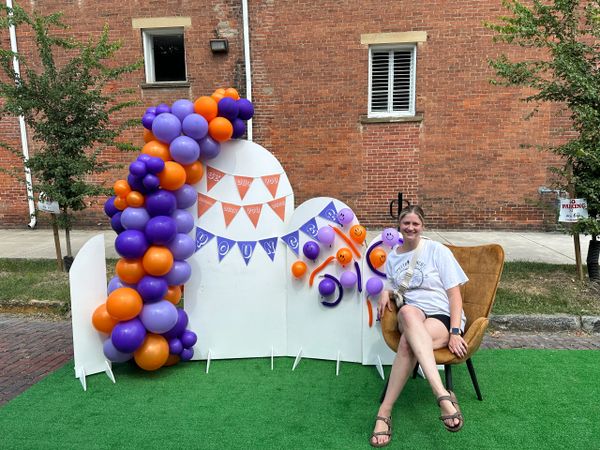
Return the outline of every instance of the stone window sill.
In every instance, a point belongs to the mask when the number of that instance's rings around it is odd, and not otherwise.
[[[140,86],[143,89],[163,89],[184,88],[188,88],[191,86],[189,82],[185,81],[180,82],[171,82],[149,83],[141,83]]]
[[[366,115],[360,115],[360,121],[362,124],[381,123],[392,123],[415,122],[422,122],[424,117],[422,113],[418,113],[413,116],[405,116],[373,117],[369,117]]]

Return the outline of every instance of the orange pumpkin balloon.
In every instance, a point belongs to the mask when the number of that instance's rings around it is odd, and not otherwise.
[[[235,100],[239,100],[240,98],[240,96],[238,92],[235,88],[229,88],[225,90],[224,95],[225,97],[229,97],[234,99]]]
[[[369,259],[373,267],[378,268],[382,266],[385,262],[387,257],[387,253],[382,248],[378,247],[371,251],[370,256],[369,254]]]
[[[114,327],[119,321],[115,319],[107,312],[106,302],[97,307],[92,316],[92,323],[95,329],[101,332],[105,333],[110,334]]]
[[[144,145],[141,151],[141,153],[145,154],[162,159],[163,161],[167,161],[171,160],[171,158],[168,145],[157,140],[151,140]]]
[[[182,295],[182,291],[180,286],[169,286],[168,289],[166,296],[165,294],[165,299],[176,305],[180,302]]]
[[[147,143],[153,140],[156,140],[156,138],[150,130],[144,128],[143,139],[144,137],[144,142]]]
[[[307,264],[302,261],[298,260],[292,264],[291,270],[294,277],[299,278],[303,277],[305,274],[307,270]]]
[[[338,250],[336,254],[336,257],[339,263],[343,266],[344,266],[352,262],[353,259],[351,250],[345,247],[343,247]]]
[[[162,276],[168,273],[172,268],[174,259],[172,254],[166,247],[158,246],[150,246],[143,257],[142,262],[144,269],[148,274],[156,276]]]
[[[165,161],[165,167],[162,171],[157,174],[162,188],[168,190],[176,190],[180,188],[185,184],[186,178],[186,174],[185,170],[182,165],[176,162],[172,161]]]
[[[161,335],[149,333],[142,344],[134,353],[134,359],[137,365],[141,368],[148,371],[156,370],[163,366],[167,361],[169,357],[169,348],[167,340]]]
[[[137,191],[131,191],[131,192],[127,194],[126,199],[127,204],[130,206],[135,207],[142,207],[145,201],[144,195]]]
[[[129,185],[126,180],[121,179],[116,181],[113,186],[113,189],[116,195],[120,197],[126,197],[131,191],[131,189]]]
[[[224,142],[228,140],[232,137],[233,131],[233,127],[230,121],[223,117],[216,117],[209,122],[209,127],[208,132],[212,138],[219,142]]]
[[[143,302],[141,297],[137,291],[128,287],[123,287],[114,290],[108,297],[106,303],[107,312],[114,318],[123,321],[132,319],[138,315],[141,311],[143,306]]]
[[[204,169],[202,164],[200,161],[196,161],[189,165],[185,165],[183,166],[186,173],[186,184],[194,184],[200,181],[204,173]]]
[[[362,244],[365,240],[366,239],[367,231],[365,227],[360,225],[355,225],[350,228],[350,229],[349,233],[352,240],[358,244]]]
[[[217,116],[218,110],[217,102],[214,98],[206,96],[200,96],[194,103],[194,109],[196,113],[204,117],[209,122]]]
[[[122,211],[123,210],[128,206],[126,198],[127,197],[123,197],[117,196],[114,201],[114,205],[117,209]]]
[[[143,267],[142,260],[140,259],[132,259],[120,258],[116,265],[116,273],[121,280],[127,283],[132,284],[138,283],[146,273]]]

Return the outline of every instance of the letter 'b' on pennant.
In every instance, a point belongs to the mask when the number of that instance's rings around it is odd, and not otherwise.
[[[267,203],[278,216],[279,216],[282,221],[285,221],[285,215],[286,197],[281,197],[283,198],[276,199],[271,201]]]
[[[278,174],[274,175],[262,176],[261,178],[263,182],[271,194],[273,198],[275,198],[277,191],[280,178],[280,174]]]
[[[222,202],[222,208],[225,222],[226,226],[228,226],[237,214],[241,207],[237,205],[228,203]]]
[[[250,177],[240,176],[234,176],[235,182],[241,199],[245,199],[244,198],[254,179],[254,178]]]

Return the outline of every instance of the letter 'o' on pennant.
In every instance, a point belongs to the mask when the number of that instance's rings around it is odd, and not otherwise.
[[[279,216],[282,221],[285,221],[285,215],[286,197],[281,197],[283,198],[276,199],[271,201],[267,203],[278,216]]]
[[[272,175],[262,176],[261,178],[263,182],[271,194],[274,199],[275,197],[277,192],[278,186],[280,179],[280,174],[275,174],[277,175]]]
[[[256,229],[257,225],[263,205],[261,204],[253,204],[251,205],[244,205],[243,208],[253,224]]]
[[[209,166],[207,166],[207,191],[210,191],[225,175],[225,173],[219,170]]]
[[[213,206],[216,201],[216,200],[201,193],[198,193],[198,200],[197,204],[198,212],[198,217],[200,217],[209,209]]]
[[[236,185],[241,199],[244,199],[245,196],[252,183],[255,179],[251,177],[239,176],[234,176],[235,183]]]
[[[221,204],[222,206],[223,214],[226,226],[228,226],[237,214],[241,207],[238,205],[222,202]]]

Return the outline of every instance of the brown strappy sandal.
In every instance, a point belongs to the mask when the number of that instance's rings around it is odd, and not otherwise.
[[[457,412],[453,414],[449,415],[443,415],[439,418],[442,422],[444,426],[448,431],[453,432],[458,432],[464,425],[464,418],[461,412],[455,395],[452,391],[448,391],[450,395],[444,395],[437,398],[438,406],[441,406],[440,403],[445,400],[450,401],[454,406]],[[459,419],[459,423],[453,426],[449,426],[445,421],[451,419]]]
[[[388,429],[385,431],[373,432],[369,441],[370,445],[377,448],[382,447],[389,445],[392,439],[392,417],[377,416],[375,421],[383,421],[387,425]],[[377,442],[373,442],[373,438],[380,436],[388,436],[389,438],[387,442],[381,444]]]

